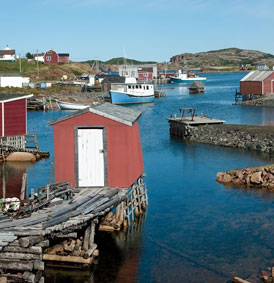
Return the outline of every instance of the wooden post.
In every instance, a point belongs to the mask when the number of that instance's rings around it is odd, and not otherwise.
[[[3,165],[2,168],[2,188],[3,192],[2,190],[2,195],[5,200],[6,197],[6,188],[5,175],[5,171]]]
[[[22,184],[21,189],[20,200],[24,200],[26,194],[27,180],[27,173],[24,173],[22,179]]]
[[[90,235],[91,228],[92,227],[88,226],[85,231],[84,239],[83,248],[83,249],[87,251],[89,247]]]

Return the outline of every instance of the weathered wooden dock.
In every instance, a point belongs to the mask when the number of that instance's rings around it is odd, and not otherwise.
[[[110,188],[106,187],[96,188],[86,188],[76,189],[71,187],[69,182],[51,184],[37,190],[37,194],[26,201],[21,201],[19,210],[0,215],[0,268],[2,272],[1,277],[5,277],[6,282],[44,282],[43,272],[45,267],[45,262],[73,264],[91,265],[94,258],[98,256],[97,246],[94,242],[94,237],[97,225],[104,221],[106,227],[112,227],[118,231],[120,227],[130,225],[134,218],[145,209],[148,203],[145,185],[141,178],[130,188]],[[107,214],[114,215],[111,223],[106,224],[106,219],[111,217]]]
[[[168,119],[168,121],[170,125],[170,134],[174,136],[183,137],[187,135],[188,129],[189,127],[205,125],[224,124],[225,122],[224,120],[220,120],[211,118],[205,115],[197,116],[195,114],[197,109],[193,108],[180,108],[180,116],[176,118],[176,115],[171,115]],[[188,116],[186,115],[189,114]]]

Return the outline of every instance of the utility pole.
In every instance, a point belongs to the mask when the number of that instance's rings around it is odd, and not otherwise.
[[[21,54],[19,54],[19,68],[20,74],[22,72],[21,63]]]
[[[36,54],[37,68],[37,78],[39,78],[39,67],[38,54],[38,49],[36,50]]]

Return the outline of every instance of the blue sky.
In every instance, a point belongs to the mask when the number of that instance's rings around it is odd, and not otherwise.
[[[189,52],[193,53],[232,47],[256,50],[274,54],[274,38],[273,34],[274,22],[274,0],[165,0],[141,0],[135,1],[127,0],[11,0],[1,1],[0,20],[0,49],[4,48],[6,44],[16,49],[17,53],[25,54],[26,52],[45,51],[52,48],[58,52],[69,52],[73,61],[81,61],[91,59],[107,60],[114,57],[122,57],[124,53],[129,58],[141,60],[168,61],[174,55]]]

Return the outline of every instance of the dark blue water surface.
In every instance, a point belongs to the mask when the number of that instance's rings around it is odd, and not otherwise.
[[[92,273],[87,275],[87,279],[77,279],[71,275],[65,279],[71,282],[89,282],[91,276],[95,282],[111,282],[116,281],[135,282],[225,282],[235,276],[247,278],[260,270],[274,265],[274,232],[273,227],[274,219],[274,193],[225,187],[215,182],[216,172],[237,168],[255,166],[272,163],[271,159],[257,153],[215,146],[188,143],[170,138],[167,118],[172,113],[176,113],[180,107],[196,107],[198,114],[203,113],[215,118],[224,119],[227,123],[248,124],[271,124],[274,120],[274,108],[264,108],[233,106],[235,89],[239,87],[239,80],[245,75],[242,73],[229,73],[225,74],[206,74],[207,79],[205,94],[189,95],[187,87],[182,85],[164,85],[158,86],[168,95],[150,104],[128,106],[142,112],[140,127],[145,168],[149,199],[149,207],[146,217],[138,231],[123,236],[100,233],[97,239],[101,253],[98,265]],[[52,152],[50,160],[39,162],[28,170],[28,189],[44,185],[49,181],[50,164],[53,160],[53,145],[52,128],[46,125],[47,121],[66,114],[66,112],[54,111],[45,113],[33,112],[28,114],[28,131],[37,133],[41,149]]]

